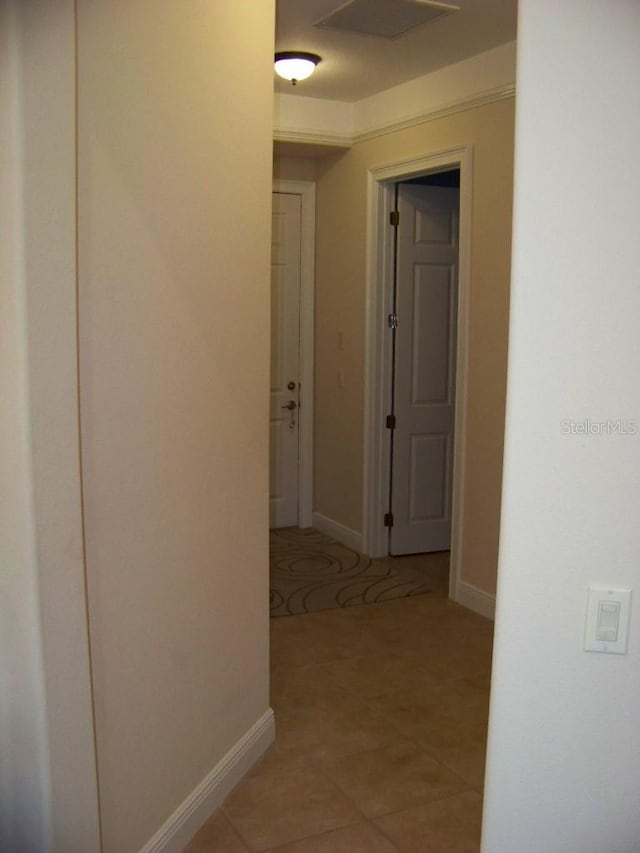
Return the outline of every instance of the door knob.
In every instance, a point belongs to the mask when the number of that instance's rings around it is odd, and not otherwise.
[[[288,390],[295,390],[296,387],[296,383],[293,381],[289,381],[287,385]]]
[[[293,411],[292,410],[296,409],[297,405],[295,401],[291,400],[286,404],[281,406],[281,408],[286,409]]]

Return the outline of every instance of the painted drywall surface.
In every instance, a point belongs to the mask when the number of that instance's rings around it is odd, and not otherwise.
[[[314,430],[314,510],[351,529],[361,531],[362,473],[362,435],[364,360],[364,281],[365,189],[364,174],[355,148],[346,154],[338,154],[319,163],[316,204],[315,371]]]
[[[509,287],[513,130],[513,99],[502,101],[355,144],[350,151],[318,163],[317,196],[316,293],[315,510],[355,530],[362,530],[362,463],[365,293],[366,185],[367,169],[465,144],[473,144],[474,176],[467,436],[467,471],[465,481],[464,547],[461,579],[491,593],[495,590],[503,433]],[[338,332],[342,332],[343,350],[338,349]],[[344,377],[344,388],[339,387],[339,373]]]
[[[4,6],[5,13],[12,11],[8,29],[20,81],[2,75],[4,90],[17,100],[6,156],[13,157],[10,171],[14,209],[9,225],[15,239],[3,241],[3,249],[15,252],[6,280],[17,301],[10,302],[8,319],[15,320],[6,341],[15,372],[7,389],[10,402],[3,414],[15,417],[13,432],[5,437],[15,449],[8,484],[17,489],[19,476],[22,490],[7,507],[19,516],[7,539],[14,548],[6,578],[12,617],[2,625],[19,632],[7,647],[17,659],[19,678],[4,698],[21,733],[5,752],[22,775],[13,800],[15,831],[23,834],[21,842],[5,849],[48,849],[87,853],[98,849],[97,801],[89,677],[79,476],[76,339],[75,210],[75,124],[74,3],[38,0]],[[43,773],[47,778],[48,840],[34,837],[43,830],[37,802],[22,801],[41,785]],[[41,728],[44,709],[46,745]]]
[[[311,158],[275,156],[273,163],[273,175],[274,179],[282,179],[300,181],[315,181],[317,169],[316,160]]]
[[[637,61],[640,5],[621,1],[612,8],[576,0],[561,3],[520,0],[519,85],[516,144],[513,277],[502,526],[483,849],[484,853],[518,850],[522,853],[594,853],[604,849],[622,853],[637,851],[640,837],[640,726],[640,625],[638,601],[640,590],[640,433],[615,434],[593,425],[620,419],[640,425],[640,339],[638,335],[640,248],[637,232],[640,191],[640,68]],[[634,595],[627,656],[606,655],[582,651],[587,584],[631,587]],[[611,164],[625,180],[611,182]]]
[[[21,226],[21,170],[18,133],[20,92],[18,71],[19,41],[17,12],[14,3],[0,3],[0,140],[0,233],[0,350],[0,484],[2,512],[0,516],[0,728],[1,757],[0,766],[0,849],[32,852],[49,850],[48,801],[49,788],[44,676],[41,648],[29,439],[28,400],[27,337]]]
[[[417,116],[424,115],[455,103],[476,97],[481,93],[494,91],[513,85],[515,77],[516,42],[509,42],[413,80],[398,85],[357,102],[354,106],[354,124],[356,136]]]
[[[339,101],[276,93],[274,97],[274,108],[273,123],[275,135],[279,137],[297,136],[302,133],[309,133],[330,139],[347,139],[352,137],[355,133],[353,104]]]
[[[515,42],[509,42],[462,61],[393,87],[353,103],[306,97],[300,94],[276,94],[274,104],[274,134],[277,139],[308,139],[344,141],[357,140],[359,136],[411,120],[487,93],[512,87],[515,79]]]
[[[79,3],[79,214],[80,378],[88,586],[95,694],[97,745],[105,853],[126,853],[140,848],[202,779],[268,709],[268,351],[271,161],[273,4],[230,1],[194,5],[186,16],[182,5],[167,0]]]

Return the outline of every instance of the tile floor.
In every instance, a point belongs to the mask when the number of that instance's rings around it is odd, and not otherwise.
[[[184,853],[386,853],[471,853],[479,850],[483,777],[493,624],[439,595],[424,595],[388,602],[271,620],[272,642],[272,706],[276,714],[277,741],[188,845]]]

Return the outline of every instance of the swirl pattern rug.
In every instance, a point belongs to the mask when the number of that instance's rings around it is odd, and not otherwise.
[[[281,528],[270,532],[270,616],[285,616],[384,601],[421,594],[448,595],[449,552],[370,559],[313,529]]]

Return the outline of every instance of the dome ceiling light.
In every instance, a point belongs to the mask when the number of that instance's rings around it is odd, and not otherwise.
[[[318,63],[321,61],[321,57],[316,54],[299,51],[285,51],[275,53],[275,71],[281,77],[290,81],[294,86],[299,81],[308,78],[313,72]]]

